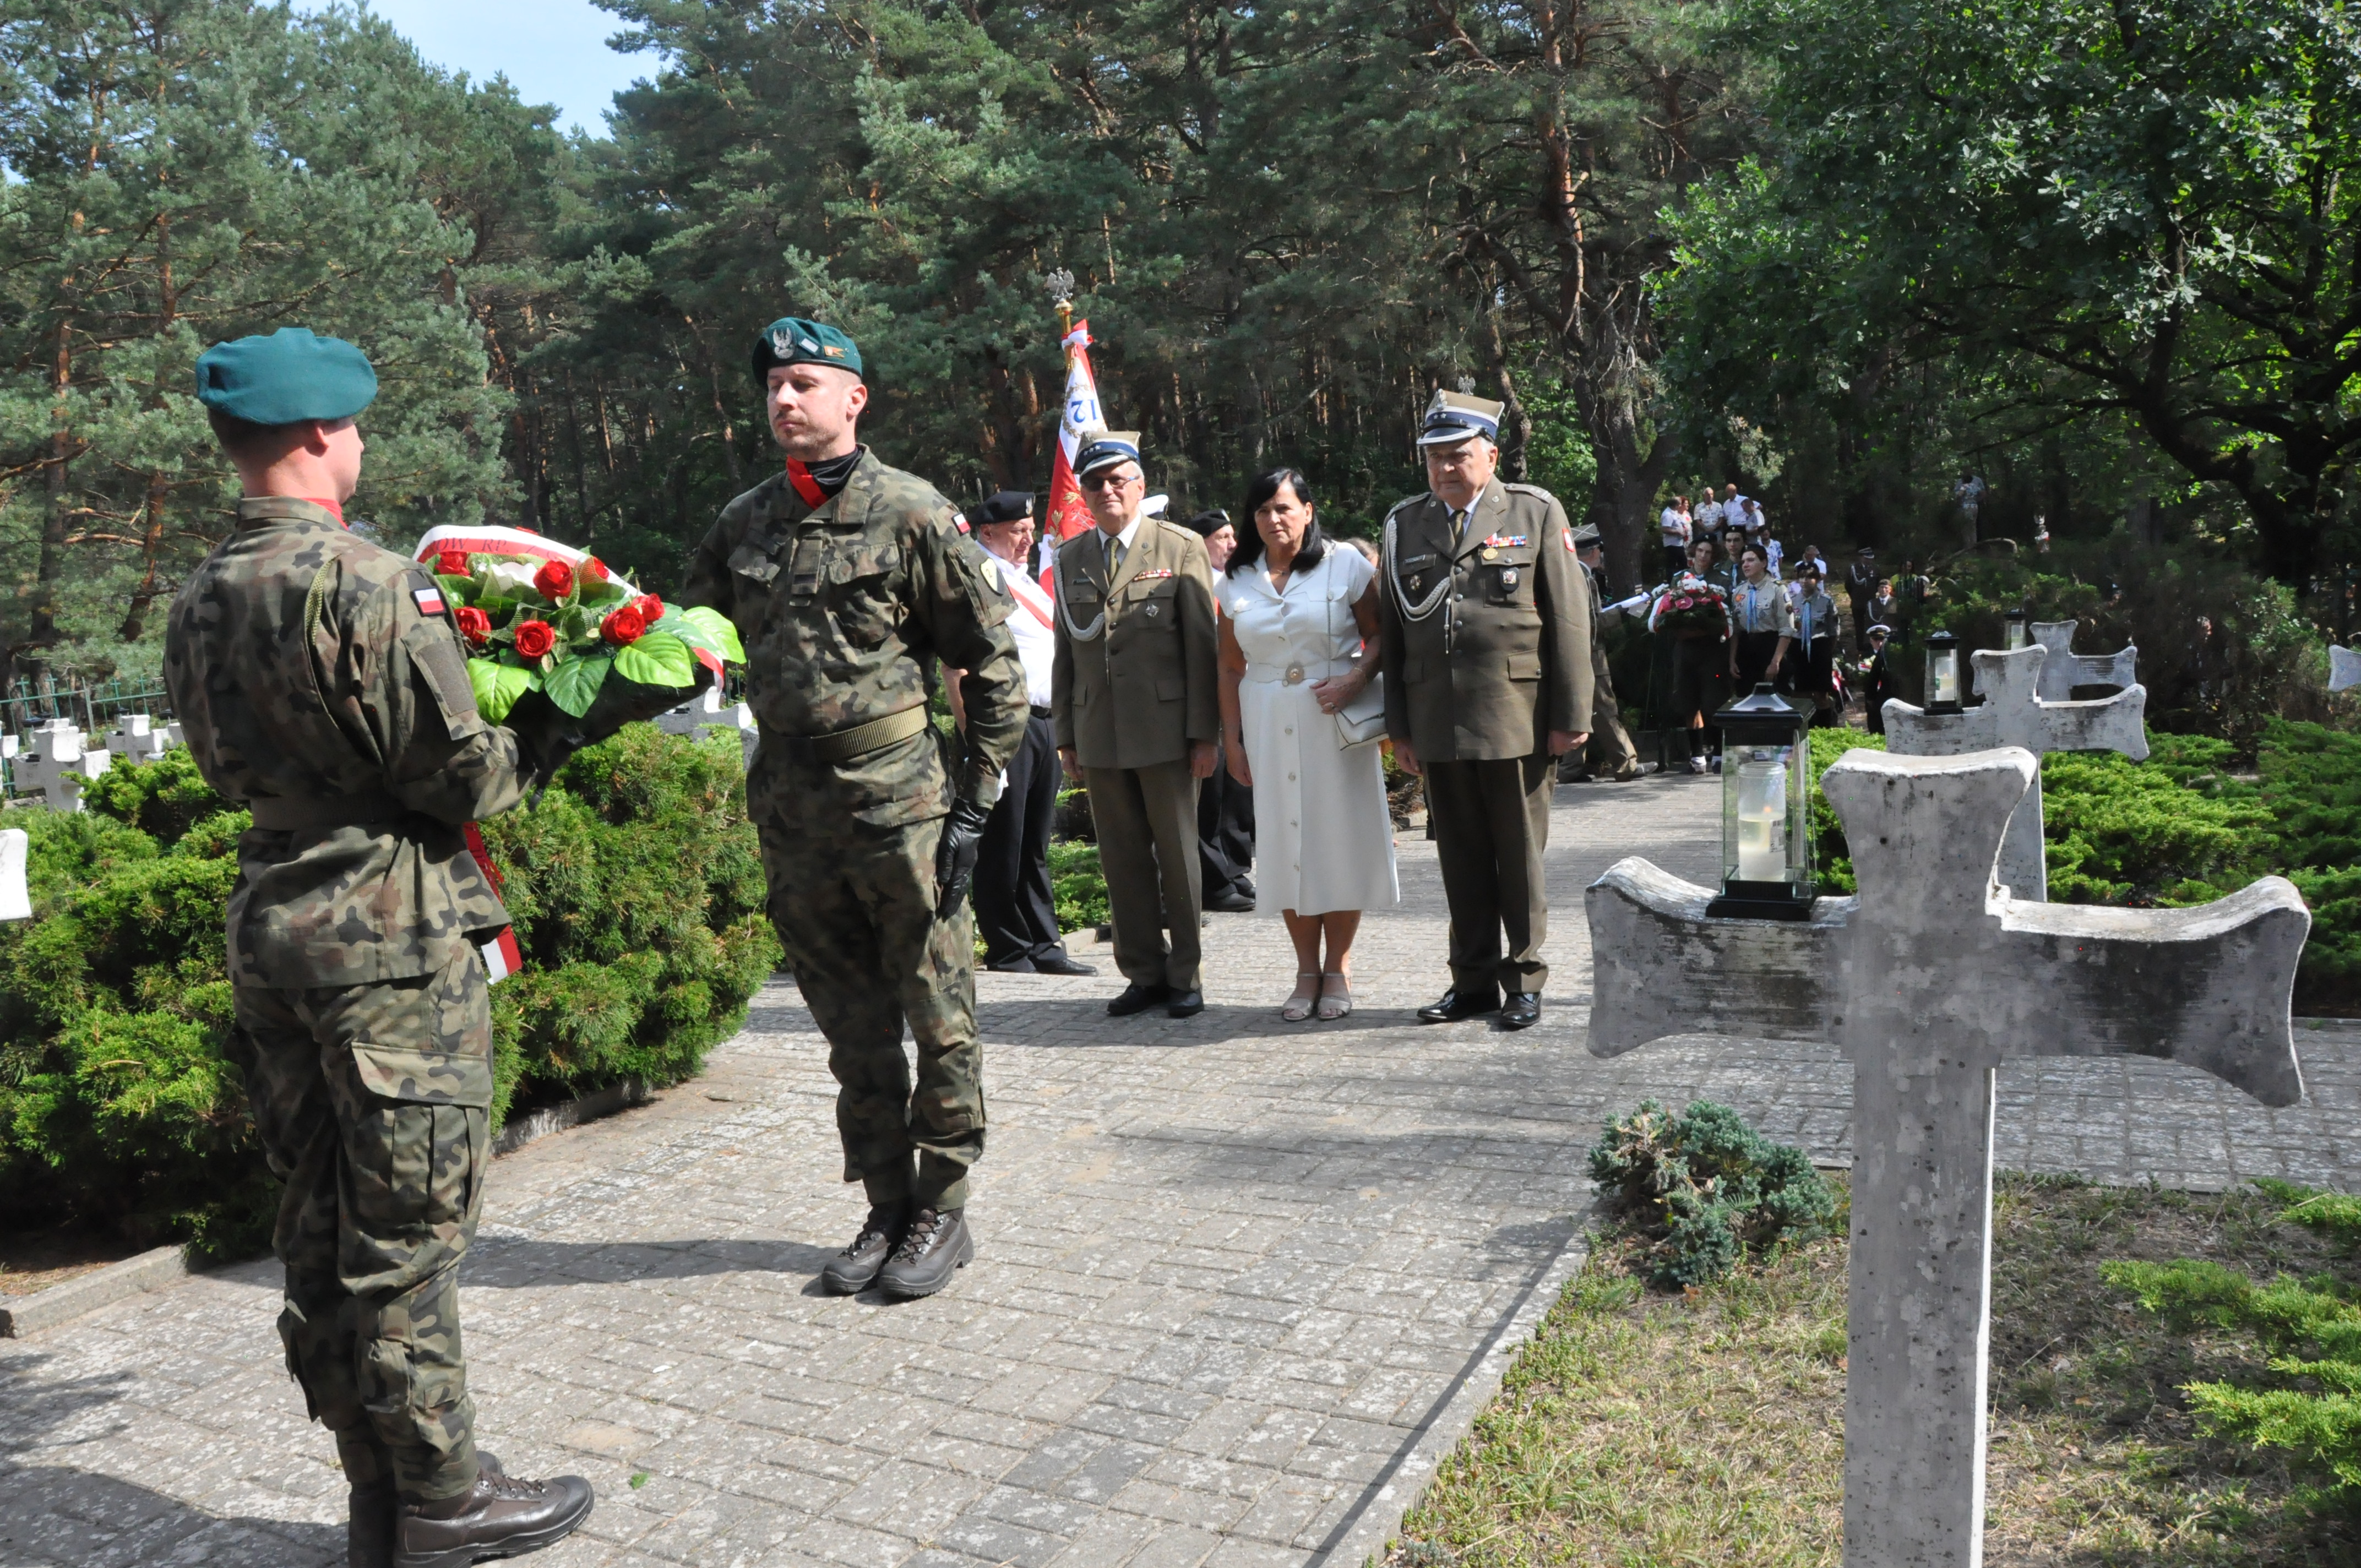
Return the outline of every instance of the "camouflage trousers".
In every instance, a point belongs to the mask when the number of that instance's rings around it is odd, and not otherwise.
[[[477,1470],[458,1312],[457,1266],[474,1235],[489,1155],[488,1115],[493,1089],[488,983],[474,950],[467,948],[440,973],[365,985],[313,989],[236,987],[237,1042],[258,1129],[273,1169],[286,1182],[273,1242],[287,1276],[279,1327],[291,1373],[304,1390],[311,1416],[329,1428],[355,1487],[391,1483],[406,1499],[429,1500],[458,1495],[473,1485]]]
[[[968,1199],[967,1172],[983,1152],[986,1120],[974,1010],[973,922],[967,906],[938,922],[934,861],[942,817],[886,827],[838,818],[758,760],[749,798],[762,843],[771,918],[813,1017],[829,1044],[829,1067],[840,1086],[837,1120],[845,1157],[844,1180],[863,1182],[871,1201],[961,1208]],[[916,1074],[902,1044],[906,1022],[916,1044]]]

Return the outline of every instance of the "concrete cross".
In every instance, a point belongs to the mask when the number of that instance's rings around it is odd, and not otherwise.
[[[2110,655],[2081,655],[2070,653],[2070,642],[2077,622],[2031,622],[2030,630],[2035,641],[2048,651],[2050,658],[2043,670],[2038,694],[2044,700],[2059,702],[2070,699],[2075,685],[2107,685],[2126,688],[2136,683],[2136,643]]]
[[[659,715],[654,721],[660,729],[668,734],[689,736],[718,729],[735,734],[741,739],[745,766],[750,769],[759,740],[759,729],[749,705],[742,702],[724,708],[719,688],[708,688],[690,703]]]
[[[0,921],[26,920],[31,916],[27,872],[29,834],[23,828],[0,829]]]
[[[1972,653],[1976,690],[1984,695],[1983,704],[1954,715],[1933,715],[1898,699],[1889,699],[1883,709],[1889,751],[1898,754],[1928,756],[1955,755],[2003,746],[2018,746],[2038,756],[2054,751],[2114,750],[2139,762],[2149,754],[2144,729],[2145,688],[2135,684],[2109,697],[2092,701],[2044,700],[2041,675],[2051,657],[2046,647],[2037,645],[2010,652],[1979,651]],[[2030,790],[2010,820],[1999,856],[1999,881],[2022,901],[2046,902],[2046,846],[2041,787],[2037,770]],[[2128,674],[2129,652],[2122,656]]]
[[[48,720],[34,730],[27,754],[17,758],[12,770],[12,787],[23,793],[40,795],[49,809],[66,811],[82,811],[81,793],[85,781],[104,773],[113,760],[107,750],[86,750],[82,732],[67,718]]]
[[[2340,692],[2361,685],[2361,652],[2332,643],[2330,648],[2331,668],[2329,688],[2330,692]]]
[[[1861,888],[1858,898],[1820,898],[1808,923],[1707,918],[1711,894],[1633,857],[1615,865],[1586,894],[1595,956],[1590,1051],[1610,1057],[1674,1034],[1833,1041],[1854,1064],[1844,1522],[1846,1568],[1976,1568],[1983,1524],[1993,1127],[1997,1063],[2016,1055],[2140,1055],[2172,1059],[2213,1074],[2269,1105],[2295,1104],[2303,1091],[2289,1019],[2292,982],[2311,918],[2291,883],[2272,876],[2203,907],[2154,911],[2027,903],[1999,887],[1993,872],[2003,833],[2038,769],[2031,752],[2011,747],[1940,759],[1851,751],[1824,774],[1823,791],[1842,819]]]
[[[137,763],[151,762],[162,756],[171,744],[168,731],[156,729],[148,714],[125,714],[118,717],[115,726],[106,735],[106,749],[115,757]]]

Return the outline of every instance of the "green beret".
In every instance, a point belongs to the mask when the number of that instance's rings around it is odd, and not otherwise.
[[[287,326],[268,336],[248,336],[218,344],[201,354],[195,365],[197,396],[204,406],[258,425],[281,425],[305,421],[335,421],[355,416],[373,400],[379,388],[376,375],[361,350],[338,337],[320,337],[305,328]]]
[[[757,383],[767,385],[768,372],[774,367],[807,362],[843,368],[861,378],[864,369],[862,357],[853,339],[837,328],[804,318],[787,317],[777,320],[763,330],[752,351],[752,368]]]

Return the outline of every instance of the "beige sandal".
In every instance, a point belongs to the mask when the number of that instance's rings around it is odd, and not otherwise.
[[[1282,1007],[1279,1014],[1283,1021],[1301,1022],[1311,1016],[1319,991],[1320,975],[1318,971],[1297,971],[1298,987]],[[1300,984],[1304,978],[1315,981],[1315,985],[1309,992]]]
[[[1353,1010],[1353,1001],[1345,974],[1323,971],[1317,1015],[1323,1021],[1335,1021],[1349,1015]],[[1332,993],[1325,983],[1331,980],[1338,981],[1338,992]]]

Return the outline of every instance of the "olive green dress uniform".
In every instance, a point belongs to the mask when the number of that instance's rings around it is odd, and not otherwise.
[[[1450,960],[1454,988],[1468,992],[1539,992],[1545,982],[1546,895],[1542,863],[1555,768],[1546,748],[1549,732],[1586,730],[1594,707],[1591,597],[1558,499],[1538,487],[1494,480],[1477,497],[1464,523],[1432,492],[1404,500],[1388,516],[1379,610],[1389,732],[1411,741],[1419,758],[1451,916]]]
[[[1606,643],[1603,588],[1599,572],[1577,561],[1588,584],[1591,616],[1592,708],[1583,762],[1591,773],[1622,779],[1637,776],[1639,762],[1636,750],[1620,718],[1620,707],[1614,690]],[[1596,543],[1595,532],[1588,543]],[[1577,546],[1587,546],[1579,539]]]
[[[829,1042],[846,1181],[862,1180],[873,1204],[963,1209],[967,1171],[983,1152],[986,1117],[973,1005],[972,916],[966,905],[937,920],[936,848],[955,794],[989,803],[1029,720],[1025,682],[1005,619],[1012,602],[987,573],[979,548],[960,530],[957,511],[923,478],[886,466],[865,450],[841,490],[815,507],[781,474],[731,500],[691,558],[679,602],[719,609],[738,628],[747,653],[748,697],[762,732],[749,783],[749,806],[762,841],[771,917],[815,1021]],[[952,779],[928,715],[928,673],[937,662],[961,670],[967,728],[961,779]],[[916,1080],[901,1043],[906,1021],[917,1043]]]
[[[457,1314],[456,1266],[471,1241],[483,1197],[493,1075],[487,977],[475,946],[510,923],[500,902],[466,846],[461,825],[508,810],[532,783],[512,734],[477,713],[460,639],[426,570],[350,532],[325,506],[274,497],[240,501],[234,531],[191,576],[170,611],[164,675],[197,767],[214,790],[251,809],[226,921],[236,1041],[259,1136],[285,1188],[273,1241],[287,1275],[280,1332],[313,1417],[331,1429],[355,1488],[391,1484],[413,1501],[457,1497],[477,1481],[473,1420]]]
[[[1202,880],[1196,823],[1198,782],[1190,767],[1191,742],[1218,739],[1216,632],[1209,559],[1202,538],[1186,529],[1143,516],[1119,571],[1110,572],[1107,535],[1098,528],[1067,540],[1057,551],[1054,571],[1058,612],[1053,665],[1052,719],[1059,747],[1071,750],[1084,774],[1108,895],[1117,965],[1128,981],[1185,992],[1202,989]]]

